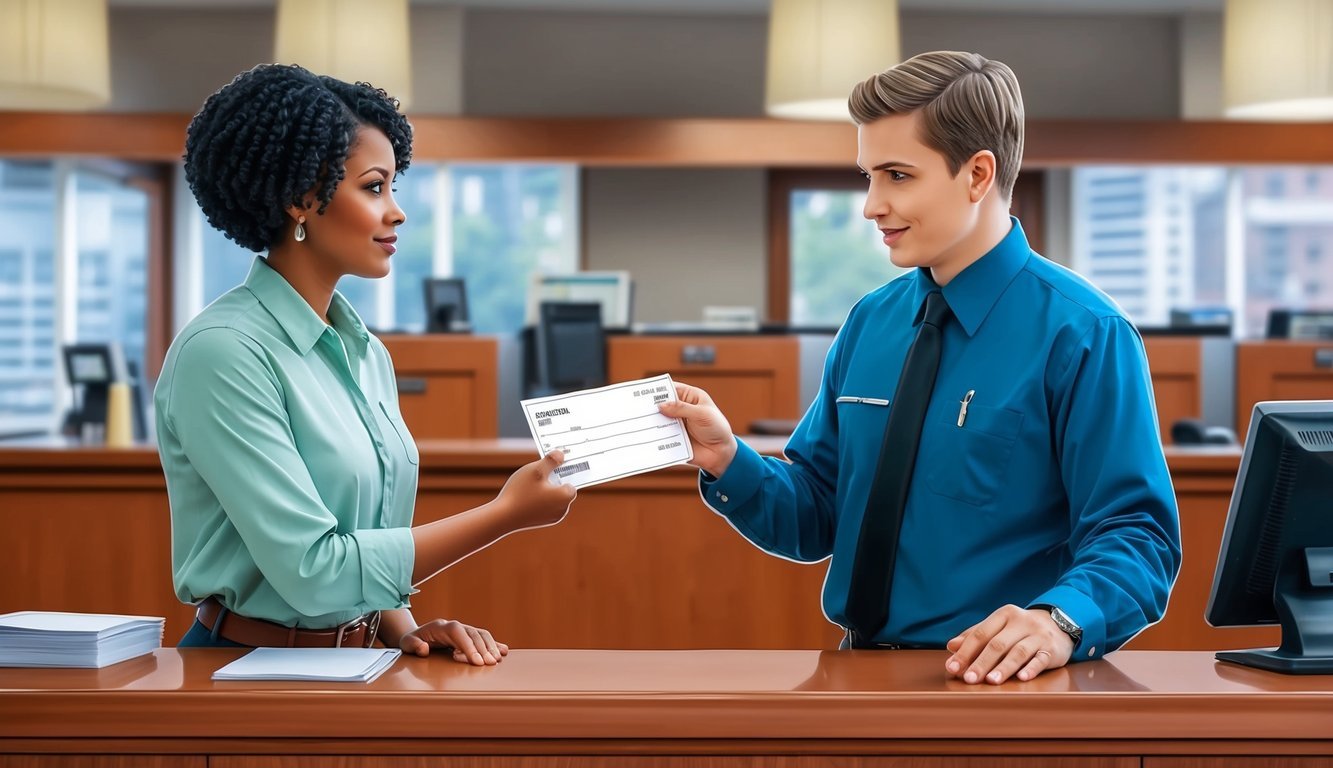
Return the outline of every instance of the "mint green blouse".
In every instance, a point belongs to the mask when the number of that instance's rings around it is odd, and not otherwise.
[[[384,345],[369,333],[349,303],[335,291],[326,324],[279,273],[257,257],[244,284],[224,294],[188,323],[171,345],[154,393],[158,444],[171,505],[173,581],[179,599],[193,603],[213,594],[237,614],[305,628],[328,628],[370,611],[406,607],[414,561],[411,525],[417,486],[418,450],[400,414],[393,366]]]

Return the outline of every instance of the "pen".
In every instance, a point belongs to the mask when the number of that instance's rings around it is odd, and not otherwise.
[[[975,390],[968,390],[964,397],[960,402],[960,408],[957,423],[957,427],[963,427],[966,420],[968,405],[972,400],[975,394]]]

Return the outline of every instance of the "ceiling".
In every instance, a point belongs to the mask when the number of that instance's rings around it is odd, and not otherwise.
[[[1176,15],[1188,13],[1221,13],[1225,0],[900,0],[901,8],[912,11],[976,12],[997,13]],[[415,5],[449,5],[480,9],[523,9],[565,11],[593,11],[623,13],[692,14],[714,13],[726,15],[767,13],[771,0],[410,0]],[[275,6],[275,0],[109,0],[112,7],[189,8],[210,9],[243,7],[258,8]]]

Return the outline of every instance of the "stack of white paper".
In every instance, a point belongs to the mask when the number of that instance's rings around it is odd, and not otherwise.
[[[394,663],[401,654],[400,649],[380,648],[257,648],[213,673],[213,680],[283,680],[349,682],[370,682]]]
[[[24,611],[0,615],[0,666],[21,667],[67,667],[98,668],[150,653],[161,647],[164,619],[160,617],[32,611]]]

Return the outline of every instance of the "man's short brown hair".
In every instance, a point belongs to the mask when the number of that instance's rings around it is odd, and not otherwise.
[[[996,157],[997,186],[1004,199],[1009,200],[1021,163],[1024,139],[1024,110],[1018,82],[1012,70],[1000,61],[989,60],[976,53],[941,51],[919,54],[856,85],[849,98],[849,112],[859,126],[887,116],[920,111],[921,141],[944,155],[952,174],[956,175],[966,161],[980,150],[990,150]]]

